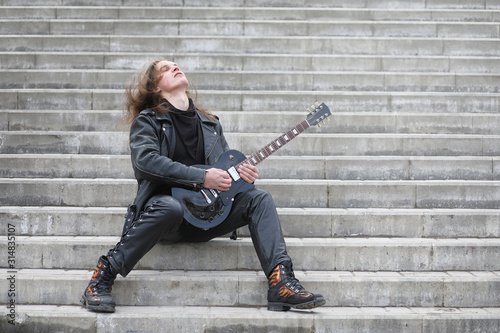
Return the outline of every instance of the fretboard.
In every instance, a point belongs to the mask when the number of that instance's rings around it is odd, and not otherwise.
[[[256,165],[271,155],[308,128],[310,127],[309,123],[305,120],[304,120],[298,124],[298,125],[291,129],[272,141],[240,163],[238,166],[242,164],[247,164]]]

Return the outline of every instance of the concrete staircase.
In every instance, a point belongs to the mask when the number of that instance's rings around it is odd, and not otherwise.
[[[85,0],[2,0],[0,10],[0,244],[1,332],[500,332],[500,1],[422,0],[321,0],[305,1],[221,0],[214,2],[187,0]],[[81,308],[78,302],[97,259],[118,241],[126,206],[132,202],[136,188],[129,161],[127,129],[119,125],[126,82],[145,64],[159,56],[175,60],[198,89],[199,102],[220,117],[231,146],[249,155],[306,117],[306,108],[315,101],[325,102],[334,113],[327,125],[307,131],[262,164],[258,186],[271,191],[279,208],[284,234],[300,280],[308,289],[324,294],[328,305],[313,311],[278,313],[266,311],[266,284],[246,229],[240,230],[241,240],[222,238],[200,245],[156,246],[126,279],[118,278],[113,290],[118,305],[116,314],[96,314]],[[10,313],[15,317],[15,326],[8,323]]]

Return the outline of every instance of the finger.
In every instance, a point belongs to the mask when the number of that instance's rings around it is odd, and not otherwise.
[[[255,178],[250,175],[244,174],[242,174],[242,179],[247,182],[249,183],[253,183],[255,179]]]
[[[251,171],[248,167],[244,166],[241,166],[238,170],[239,173],[242,174],[248,175],[252,172]]]

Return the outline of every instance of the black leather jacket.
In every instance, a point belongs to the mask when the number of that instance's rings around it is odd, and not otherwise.
[[[127,215],[126,225],[135,219],[138,212],[141,212],[145,204],[154,193],[157,186],[177,187],[175,186],[201,188],[204,182],[205,174],[205,169],[189,166],[176,162],[171,159],[175,149],[176,139],[172,121],[169,113],[156,113],[150,110],[144,110],[135,119],[130,130],[130,143],[132,164],[139,188],[134,203],[129,208]],[[205,151],[205,164],[210,165],[216,164],[223,153],[230,149],[224,137],[221,124],[216,117],[213,121],[198,111],[201,120]]]

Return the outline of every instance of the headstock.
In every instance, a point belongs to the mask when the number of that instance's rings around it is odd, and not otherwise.
[[[329,116],[331,116],[331,112],[329,108],[323,103],[319,104],[321,103],[316,102],[315,104],[311,105],[311,107],[307,109],[308,113],[306,120],[309,124],[310,126],[314,125],[318,125],[318,127],[321,127],[321,123],[325,123]]]

